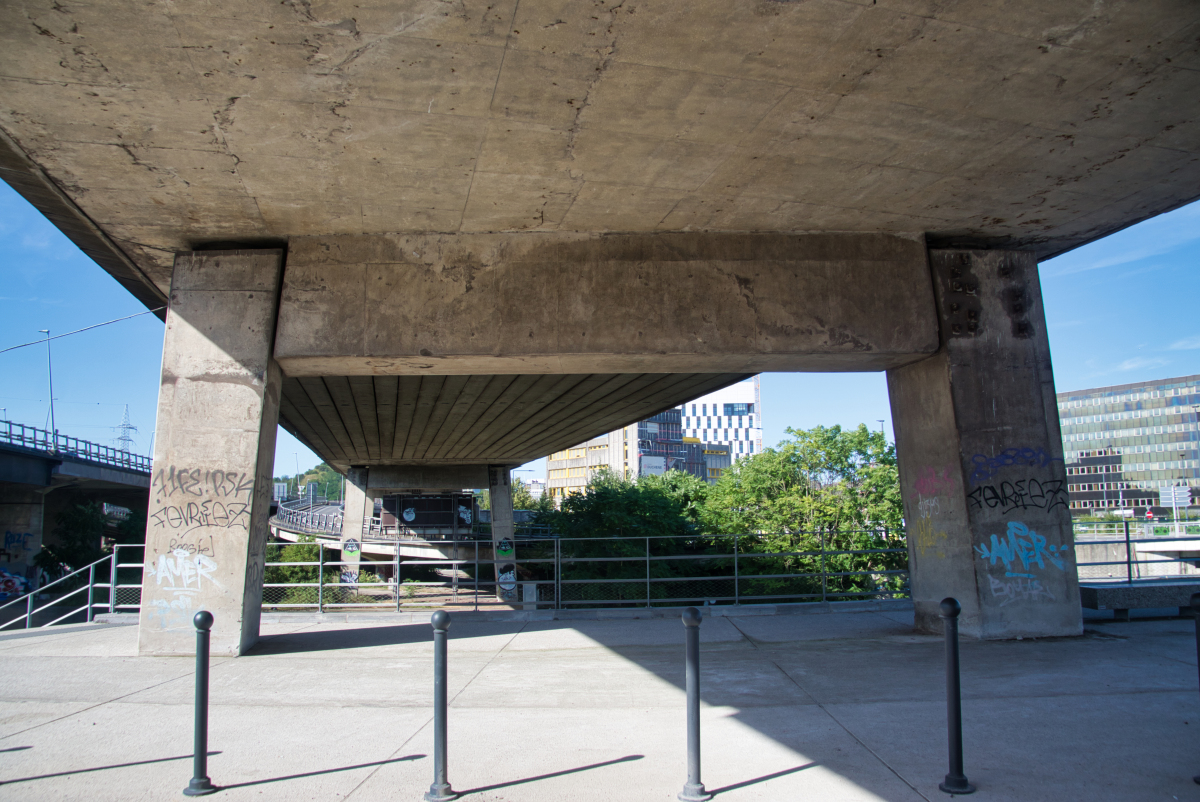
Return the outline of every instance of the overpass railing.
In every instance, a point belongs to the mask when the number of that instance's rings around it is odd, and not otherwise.
[[[340,536],[342,529],[342,513],[320,513],[313,511],[317,508],[330,506],[328,500],[320,496],[313,499],[306,498],[280,502],[277,513],[274,517],[273,523],[291,531],[307,534],[324,534]]]
[[[120,544],[113,547],[112,553],[88,565],[67,574],[39,588],[0,605],[0,630],[11,628],[45,628],[61,623],[78,623],[91,622],[97,612],[111,613],[140,610],[141,583],[144,566],[141,560],[145,547],[139,544]],[[122,560],[138,559],[138,562],[122,562]]]
[[[92,462],[149,473],[151,469],[151,458],[108,446],[10,421],[1,421],[0,426],[0,443],[6,443],[58,455],[69,456]]]
[[[1185,580],[1200,582],[1200,521],[1182,521],[1176,522],[1132,521],[1098,522],[1074,522],[1076,561],[1079,581],[1086,584],[1115,583],[1135,584]]]

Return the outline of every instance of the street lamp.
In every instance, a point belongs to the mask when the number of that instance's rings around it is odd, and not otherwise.
[[[57,433],[54,413],[53,396],[52,364],[50,340],[50,330],[39,330],[39,333],[43,333],[46,335],[47,353],[49,396],[51,426],[52,440],[52,450],[55,446],[56,434]]]

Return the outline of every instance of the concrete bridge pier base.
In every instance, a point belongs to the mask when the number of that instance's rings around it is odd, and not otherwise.
[[[15,484],[3,483],[0,487],[0,528],[3,532],[3,541],[0,547],[0,569],[16,576],[32,580],[36,574],[32,567],[34,557],[42,547],[44,515],[44,494],[35,489]]]
[[[240,655],[258,638],[274,450],[282,377],[271,353],[283,256],[281,250],[184,252],[175,259],[166,327],[147,532],[138,652],[143,655],[173,655],[194,653],[193,615],[202,608],[214,614],[211,648],[214,655]]]
[[[887,372],[908,535],[912,591],[919,630],[941,632],[938,602],[951,595],[962,603],[961,632],[977,637],[1000,638],[1079,635],[1083,629],[1064,464],[1050,357],[1036,262],[1028,252],[931,250],[930,260],[941,332],[941,347],[934,356]]]
[[[341,580],[347,582],[357,582],[361,557],[361,545],[364,532],[373,513],[375,495],[367,488],[369,469],[364,467],[351,467],[346,475],[342,528],[340,560],[345,564],[340,567],[339,575]]]
[[[497,600],[508,603],[515,603],[518,599],[515,545],[515,531],[510,470],[508,466],[494,465],[488,468],[491,515],[491,527],[495,565]]]

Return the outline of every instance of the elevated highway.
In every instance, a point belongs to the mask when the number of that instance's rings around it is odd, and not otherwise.
[[[31,578],[32,560],[54,531],[58,516],[64,510],[77,504],[93,501],[108,503],[142,513],[146,512],[151,481],[150,458],[100,444],[11,422],[0,422],[0,529],[4,529],[4,541],[0,553],[0,568],[18,576]]]
[[[202,602],[218,615],[214,649],[235,654],[256,639],[275,424],[281,423],[349,477],[346,520],[358,520],[371,495],[397,489],[491,487],[497,549],[511,525],[507,469],[763,370],[887,370],[897,435],[918,626],[937,629],[937,601],[950,594],[963,601],[962,631],[984,637],[1068,635],[1082,631],[1071,554],[1070,514],[1052,493],[1011,532],[1001,512],[971,504],[973,458],[1020,446],[1049,456],[998,480],[1065,481],[1037,262],[1200,196],[1200,131],[1193,109],[1200,90],[1200,5],[1179,0],[1100,4],[1085,0],[958,3],[905,0],[575,5],[548,2],[246,3],[74,5],[38,0],[0,8],[0,173],[148,307],[168,306],[155,461],[165,472],[151,509],[239,504],[249,515],[149,525],[151,551],[214,542],[212,586],[171,588],[168,577],[149,577],[140,648],[149,654],[190,651],[189,605]],[[1032,567],[979,554],[990,537],[1018,539],[1042,558]],[[927,497],[939,498],[937,519],[923,516]]]

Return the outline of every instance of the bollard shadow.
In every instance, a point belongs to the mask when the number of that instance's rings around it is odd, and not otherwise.
[[[300,773],[237,783],[225,784],[218,786],[218,790],[225,790],[259,785],[331,774],[365,768],[384,766],[393,763],[422,759],[427,756],[423,754],[415,754],[383,760]]]
[[[789,769],[765,775],[755,778],[731,784],[718,788],[713,788],[707,790],[713,796],[723,793],[739,789],[786,776],[817,766],[817,762],[811,762],[806,764]]]
[[[0,786],[12,784],[101,771],[161,763],[182,760],[190,760],[195,756],[192,754],[171,757],[154,759],[65,771],[5,780],[0,780]],[[0,751],[18,751],[32,747],[17,747]],[[207,756],[221,755],[221,751],[209,751]]]
[[[312,630],[261,636],[255,645],[245,653],[250,656],[259,656],[326,652],[428,643],[432,642],[432,629],[428,622],[365,627],[350,629]],[[523,623],[482,625],[468,622],[454,624],[449,633],[449,641],[466,638],[514,634],[522,629]]]
[[[33,748],[30,746],[18,746],[20,747],[15,747],[0,749],[0,753],[4,753],[11,752],[27,750]]]
[[[643,759],[645,755],[628,755],[623,757],[615,759],[539,775],[458,791],[458,796],[488,792],[500,789],[578,773],[604,767]]]

